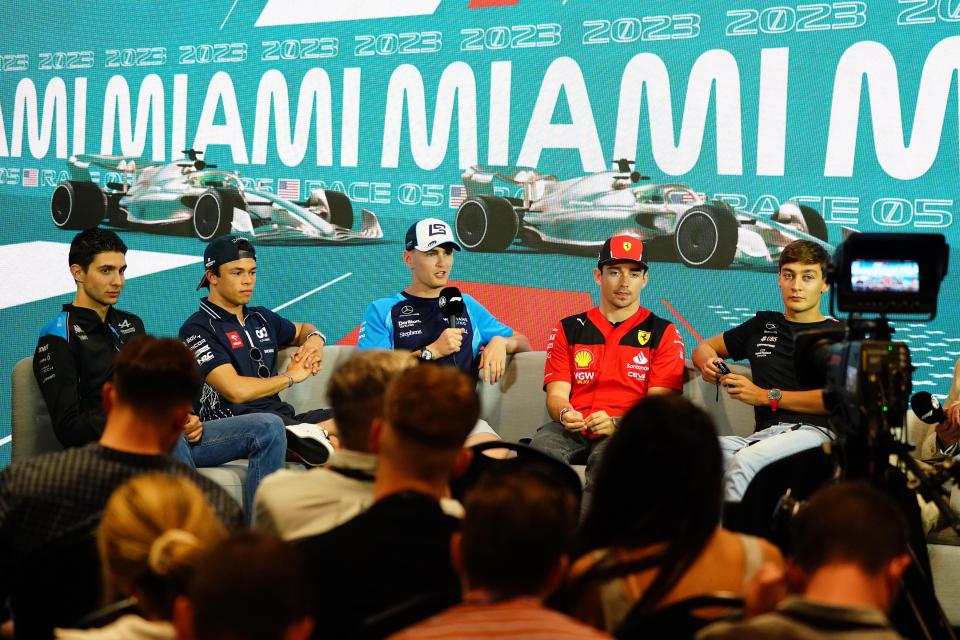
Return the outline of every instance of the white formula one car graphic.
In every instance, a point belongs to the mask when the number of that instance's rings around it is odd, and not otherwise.
[[[304,203],[287,200],[267,191],[245,188],[237,173],[220,169],[198,158],[203,152],[184,150],[187,158],[169,163],[161,163],[138,157],[87,154],[71,157],[69,163],[72,179],[63,181],[55,188],[51,202],[53,224],[63,229],[83,229],[97,226],[104,220],[112,226],[164,233],[187,233],[207,242],[226,233],[238,233],[259,243],[298,244],[375,240],[384,237],[378,219],[371,211],[362,210],[361,230],[353,231],[354,214],[352,203],[344,193],[328,190],[315,190]],[[120,173],[124,181],[99,185],[91,180],[90,166]]]
[[[470,251],[504,252],[514,241],[534,247],[598,249],[611,234],[630,234],[641,239],[651,257],[676,259],[693,268],[725,268],[735,263],[752,267],[776,266],[781,250],[793,240],[806,239],[821,245],[832,255],[834,247],[829,244],[826,223],[817,210],[792,202],[784,203],[772,216],[734,210],[727,202],[706,200],[705,196],[682,184],[648,184],[649,178],[631,170],[632,161],[616,160],[618,171],[602,172],[561,181],[536,169],[471,167],[462,175],[468,197],[457,209],[455,226],[461,245]],[[522,189],[522,199],[496,196],[495,185]]]

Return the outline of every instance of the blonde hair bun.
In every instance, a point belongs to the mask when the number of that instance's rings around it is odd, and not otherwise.
[[[152,542],[149,553],[148,564],[151,571],[160,577],[172,574],[179,568],[190,563],[190,559],[203,544],[195,534],[182,529],[174,528],[164,532]]]

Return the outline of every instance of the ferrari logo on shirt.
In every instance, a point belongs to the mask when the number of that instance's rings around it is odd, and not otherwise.
[[[587,368],[592,364],[594,357],[591,351],[584,349],[580,349],[574,355],[574,362],[577,368],[583,369]]]
[[[637,333],[637,340],[641,346],[646,345],[649,341],[651,337],[651,333],[648,331],[639,330]]]
[[[243,341],[238,332],[234,331],[228,332],[226,334],[232,348],[235,349],[243,348],[244,344]]]

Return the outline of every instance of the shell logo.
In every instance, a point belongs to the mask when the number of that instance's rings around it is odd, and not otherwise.
[[[581,368],[582,369],[587,368],[592,364],[594,357],[591,351],[584,349],[580,349],[574,355],[574,362],[577,368]]]

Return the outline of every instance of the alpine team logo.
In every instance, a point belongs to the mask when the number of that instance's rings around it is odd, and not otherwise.
[[[232,348],[235,349],[243,348],[244,344],[243,341],[238,332],[234,331],[228,332],[226,334]]]
[[[593,363],[594,357],[591,351],[585,349],[581,349],[576,352],[574,356],[574,362],[577,368],[584,369],[589,368],[592,363]]]

